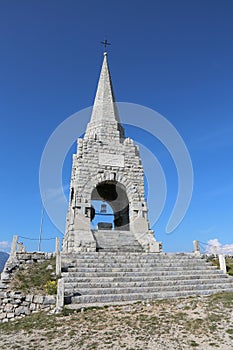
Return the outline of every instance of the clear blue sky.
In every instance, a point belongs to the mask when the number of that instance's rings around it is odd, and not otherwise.
[[[11,241],[13,234],[37,238],[39,233],[41,206],[38,179],[40,157],[47,140],[55,128],[70,115],[92,104],[102,59],[102,49],[100,42],[106,36],[112,44],[109,50],[109,62],[117,101],[137,103],[154,109],[167,118],[177,129],[183,138],[189,150],[193,164],[195,181],[192,201],[186,216],[178,228],[170,235],[165,234],[165,227],[172,209],[177,183],[176,175],[169,165],[171,161],[165,157],[161,160],[168,182],[168,198],[164,212],[154,228],[158,240],[162,240],[165,251],[191,251],[193,238],[204,242],[217,237],[222,244],[233,243],[233,164],[232,160],[233,144],[233,2],[229,0],[175,0],[118,1],[34,0],[0,0],[0,42],[1,46],[0,69],[0,91],[1,141],[0,155],[1,173],[0,190],[0,242]],[[43,231],[44,238],[52,238],[59,234],[45,215]],[[67,159],[64,165],[64,182],[69,183],[71,159]],[[54,241],[42,243],[42,249],[53,249]],[[36,249],[36,242],[25,241],[26,247]],[[128,130],[132,138],[136,137],[140,140],[140,135],[134,135],[134,130]]]

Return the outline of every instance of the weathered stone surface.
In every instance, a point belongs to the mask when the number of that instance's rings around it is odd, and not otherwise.
[[[2,272],[1,275],[1,280],[4,281],[8,281],[10,278],[10,274],[6,272]]]
[[[193,295],[207,295],[223,291],[233,291],[233,278],[222,273],[222,271],[216,269],[202,258],[190,253],[184,254],[157,254],[137,252],[124,252],[105,251],[93,253],[76,253],[62,255],[63,259],[69,267],[61,274],[64,281],[64,289],[65,303],[71,303],[71,308],[80,308],[91,304],[100,305],[143,300],[147,303],[147,300],[161,299],[179,297],[185,297]]]
[[[6,313],[0,313],[0,320],[2,320],[6,317]]]
[[[11,304],[9,303],[4,306],[4,311],[7,312],[8,312],[14,309],[14,306]]]
[[[26,295],[25,300],[27,302],[32,302],[33,300],[33,295]]]
[[[33,312],[37,312],[41,310],[49,310],[56,305],[56,296],[31,296],[33,295],[24,296],[20,299],[15,299],[15,292],[9,293],[13,296],[6,299],[4,304],[3,302],[3,298],[0,302],[0,322],[4,323],[9,321],[7,320],[12,320],[29,315]]]
[[[43,304],[46,305],[54,305],[56,302],[56,297],[52,295],[50,296],[45,296],[44,299]]]
[[[58,281],[57,295],[56,300],[56,308],[59,312],[64,306],[64,279],[62,278],[61,277]]]
[[[35,295],[33,298],[33,302],[37,304],[43,304],[44,300],[44,297],[43,296]]]
[[[15,309],[15,316],[18,316],[24,314],[28,314],[28,307],[25,307],[21,306]]]
[[[30,306],[30,310],[32,311],[36,310],[36,304],[35,303],[31,303]]]

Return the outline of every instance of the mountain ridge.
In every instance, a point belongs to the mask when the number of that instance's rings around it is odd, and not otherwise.
[[[9,256],[9,254],[5,252],[0,251],[0,273],[3,271],[5,264]]]

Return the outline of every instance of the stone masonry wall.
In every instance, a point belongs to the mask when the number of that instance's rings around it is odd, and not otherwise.
[[[0,291],[0,323],[3,323],[24,317],[33,313],[43,310],[48,311],[54,308],[56,303],[56,297],[52,295],[52,296],[28,295],[24,295],[19,292],[11,291]]]
[[[56,295],[48,295],[44,296],[40,295],[25,295],[18,291],[14,291],[10,290],[9,284],[13,275],[22,265],[31,264],[34,262],[41,263],[54,257],[56,253],[41,253],[35,252],[31,253],[25,252],[15,252],[14,256],[10,256],[1,275],[0,284],[0,323],[6,322],[21,318],[36,312],[43,310],[48,311],[54,308],[56,304]]]

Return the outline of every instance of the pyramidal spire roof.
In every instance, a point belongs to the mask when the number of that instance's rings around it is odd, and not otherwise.
[[[115,99],[112,84],[111,77],[108,65],[107,56],[107,52],[104,52],[104,57],[101,71],[97,89],[90,122],[93,123],[99,123],[109,121],[115,121],[120,122],[117,107],[115,103]]]

